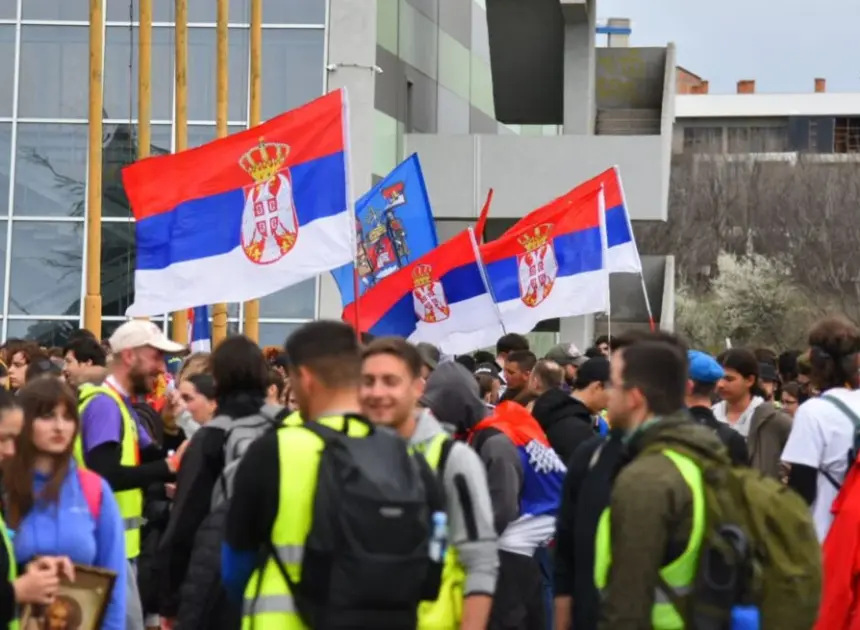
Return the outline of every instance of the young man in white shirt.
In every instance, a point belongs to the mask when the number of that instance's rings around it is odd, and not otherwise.
[[[832,522],[831,505],[838,493],[849,467],[849,454],[854,449],[854,436],[860,421],[860,392],[857,388],[858,356],[860,352],[860,329],[843,318],[831,317],[819,321],[810,332],[809,337],[812,382],[821,392],[821,396],[807,400],[798,409],[794,417],[791,433],[782,455],[783,461],[791,466],[788,484],[810,503],[819,540],[824,540]]]

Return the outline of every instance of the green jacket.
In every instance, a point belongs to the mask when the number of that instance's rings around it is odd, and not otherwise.
[[[719,451],[728,459],[725,448],[713,430],[692,421],[684,411],[651,423],[635,433],[628,444],[628,462],[618,475],[614,483],[611,498],[611,531],[612,561],[604,600],[601,605],[599,630],[650,630],[651,613],[660,568],[681,554],[686,547],[692,526],[692,494],[676,466],[662,453],[641,453],[645,448],[669,434],[693,441],[702,448]]]

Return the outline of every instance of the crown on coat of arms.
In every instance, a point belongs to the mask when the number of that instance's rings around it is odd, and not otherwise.
[[[415,267],[412,273],[414,287],[422,287],[433,283],[432,274],[432,267],[427,264],[420,264]]]
[[[266,182],[274,178],[277,173],[282,169],[290,152],[290,148],[287,144],[272,142],[266,143],[261,136],[258,145],[242,155],[238,164],[258,183]]]
[[[553,227],[552,223],[537,226],[517,237],[518,243],[528,252],[534,251],[547,244]]]
[[[382,190],[382,195],[385,199],[390,201],[402,195],[405,187],[403,182],[398,182]]]

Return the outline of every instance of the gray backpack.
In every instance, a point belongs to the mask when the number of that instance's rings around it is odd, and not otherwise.
[[[258,414],[235,419],[225,415],[220,415],[213,419],[207,426],[224,430],[226,434],[224,449],[224,467],[217,483],[213,490],[211,505],[213,510],[220,504],[232,496],[233,482],[240,461],[253,441],[265,434],[276,429],[287,414],[283,406],[265,404]]]

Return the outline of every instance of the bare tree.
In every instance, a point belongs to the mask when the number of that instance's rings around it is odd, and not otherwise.
[[[825,162],[817,155],[788,160],[754,160],[746,156],[682,156],[674,165],[670,187],[669,222],[638,226],[637,237],[643,253],[675,254],[680,283],[694,292],[708,291],[717,272],[717,259],[721,251],[740,256],[759,255],[776,262],[787,271],[791,284],[811,298],[821,312],[840,311],[856,322],[860,322],[860,231],[860,169],[855,162]]]

